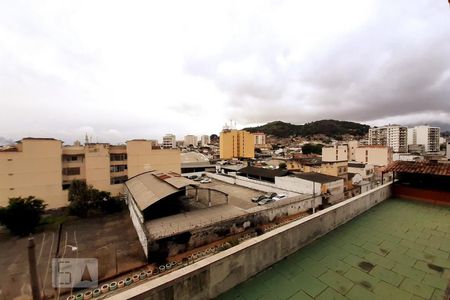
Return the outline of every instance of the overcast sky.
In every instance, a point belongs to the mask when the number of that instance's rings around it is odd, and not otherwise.
[[[86,132],[96,141],[117,143],[132,138],[160,138],[166,133],[175,133],[180,139],[186,134],[205,134],[218,133],[225,122],[233,118],[239,127],[281,120],[298,124],[328,118],[361,122],[372,125],[430,123],[450,127],[450,9],[447,0],[419,0],[261,1],[20,1],[0,1],[0,137],[15,140],[25,136],[56,137],[68,142],[83,138]]]

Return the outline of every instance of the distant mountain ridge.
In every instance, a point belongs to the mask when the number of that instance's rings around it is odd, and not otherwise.
[[[334,120],[328,119],[330,120],[323,120],[307,123],[303,125],[297,125],[280,121],[273,121],[261,126],[244,128],[244,130],[251,132],[263,132],[266,134],[283,138],[293,136],[309,136],[318,134],[322,134],[331,137],[338,137],[347,134],[355,136],[364,136],[368,131],[370,127],[369,125],[362,124],[354,122]]]

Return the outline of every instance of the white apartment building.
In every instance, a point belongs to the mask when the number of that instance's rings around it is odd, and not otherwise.
[[[163,138],[163,148],[177,148],[176,141],[176,136],[173,134],[166,134]]]
[[[184,138],[184,147],[187,147],[191,145],[196,147],[198,144],[198,140],[197,136],[193,135],[186,135]]]
[[[210,136],[208,135],[203,135],[200,137],[201,145],[202,146],[207,146],[210,142]]]
[[[450,159],[450,141],[447,141],[446,150],[446,157],[449,161]]]
[[[438,152],[440,149],[440,127],[432,127],[425,125],[421,126],[417,126],[408,129],[408,145],[423,145],[426,152]]]
[[[265,145],[266,143],[266,136],[265,134],[261,132],[256,132],[258,133],[253,133],[254,137],[254,141],[255,145]]]
[[[394,152],[407,152],[408,136],[408,131],[407,127],[398,125],[389,125],[381,127],[369,129],[369,145],[378,145],[391,147]]]

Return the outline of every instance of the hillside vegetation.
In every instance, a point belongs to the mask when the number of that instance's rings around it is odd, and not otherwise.
[[[322,120],[318,121],[312,122],[302,125],[297,125],[280,121],[271,122],[261,126],[245,128],[248,132],[263,132],[266,134],[279,137],[302,136],[309,136],[321,134],[331,137],[338,137],[347,134],[355,136],[362,136],[367,133],[370,126],[353,122],[333,120]]]

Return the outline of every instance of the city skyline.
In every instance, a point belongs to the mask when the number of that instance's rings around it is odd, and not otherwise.
[[[447,2],[409,1],[366,1],[326,2],[309,3],[298,1],[240,3],[236,2],[210,3],[206,1],[194,5],[181,2],[171,2],[157,5],[144,2],[122,5],[108,2],[46,3],[21,2],[0,4],[0,79],[2,116],[0,120],[1,136],[7,140],[16,140],[28,136],[55,137],[70,143],[84,138],[86,132],[95,141],[116,143],[135,138],[162,139],[163,134],[172,133],[181,138],[188,134],[218,134],[226,121],[236,120],[238,129],[278,120],[299,124],[322,119],[346,120],[377,126],[395,123],[408,126],[420,124],[439,125],[444,132],[450,128],[450,104],[447,99],[450,92],[450,44],[450,25]]]

